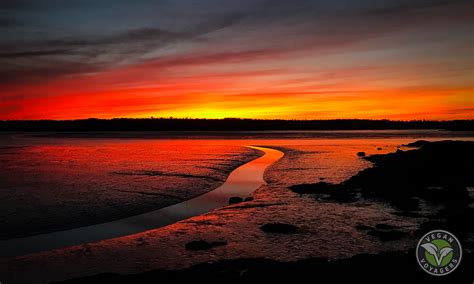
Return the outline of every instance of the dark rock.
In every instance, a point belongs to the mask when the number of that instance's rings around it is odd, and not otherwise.
[[[421,237],[428,232],[434,230],[439,229],[441,228],[446,229],[446,222],[438,220],[430,220],[420,224],[420,225],[417,231],[415,231],[414,235],[417,237]]]
[[[355,228],[358,230],[363,231],[372,230],[373,228],[373,227],[365,225],[357,225]]]
[[[197,251],[202,250],[206,250],[210,249],[214,247],[227,245],[227,242],[223,241],[219,241],[209,242],[202,240],[198,240],[200,241],[192,241],[186,244],[185,247],[188,250]]]
[[[358,151],[357,156],[361,157],[365,157],[366,155],[366,153],[364,152],[359,152]]]
[[[246,202],[253,201],[254,199],[254,198],[250,196],[251,197],[247,197],[243,200]]]
[[[320,198],[324,200],[334,201],[342,203],[348,203],[357,201],[357,195],[356,193],[348,192],[347,190],[339,189],[341,190],[336,190],[332,192],[327,196]]]
[[[376,227],[377,229],[384,230],[391,230],[396,228],[395,226],[387,224],[377,224]]]
[[[236,204],[244,201],[243,200],[241,197],[230,197],[228,203],[230,204],[228,205]]]
[[[392,204],[401,210],[407,212],[420,211],[419,202],[418,198],[408,197],[402,194],[398,196],[394,193],[392,197],[391,195],[390,197]],[[387,196],[389,195],[388,193]]]
[[[377,237],[382,241],[390,241],[397,240],[408,237],[410,233],[408,233],[394,229],[398,227],[392,225],[386,224],[377,224],[374,228],[369,226],[363,225],[358,225],[357,224],[356,229],[362,231],[367,231],[367,234]]]
[[[429,144],[431,142],[424,140],[419,140],[411,143],[409,143],[403,146],[411,147],[415,147],[417,148],[425,146]]]
[[[438,229],[442,228],[455,234],[461,242],[468,242],[474,232],[474,226],[471,226],[468,224],[469,220],[474,220],[474,208],[472,208],[467,205],[464,206],[460,205],[455,205],[456,203],[452,205],[446,206],[445,208],[440,210],[431,218],[420,225],[418,230],[415,233],[416,236],[420,236],[431,230]]]
[[[360,198],[376,200],[386,203],[397,210],[392,214],[409,217],[428,217],[427,224],[420,227],[419,234],[426,233],[428,228],[438,229],[443,228],[456,234],[461,241],[469,239],[469,235],[473,233],[474,227],[466,225],[466,220],[474,220],[474,209],[469,206],[473,202],[466,187],[474,187],[474,142],[466,141],[447,141],[429,142],[423,141],[409,146],[420,146],[420,148],[392,153],[371,155],[363,158],[373,163],[373,167],[365,169],[341,184],[322,183],[295,185],[289,188],[296,193],[305,193],[320,194],[322,199],[340,202],[346,202]],[[407,233],[378,225],[380,226],[369,231],[371,235],[379,237],[383,241],[408,237]],[[426,212],[438,212],[432,216],[428,213],[421,215],[420,202],[429,207]]]
[[[298,229],[299,228],[295,226],[290,224],[278,223],[267,223],[269,224],[265,224],[260,227],[262,231],[269,233],[275,233],[288,234],[295,233]]]
[[[366,169],[339,185],[348,191],[359,187],[362,197],[381,199],[388,202],[401,211],[410,212],[420,210],[419,204],[420,200],[432,201],[442,204],[451,204],[458,203],[454,207],[465,207],[470,199],[466,186],[474,186],[474,177],[472,173],[474,169],[474,142],[459,141],[419,142],[418,144],[423,146],[417,149],[386,154],[372,155],[364,158],[374,163],[374,167]]]
[[[377,150],[382,150],[382,148],[380,147],[378,147]]]
[[[340,185],[333,184],[325,182],[317,182],[319,183],[309,184],[294,185],[289,188],[294,192],[302,194],[321,194],[326,195],[320,198],[323,200],[335,201],[343,203],[348,202],[353,202],[357,200],[357,194],[353,192],[349,192],[346,188],[344,188]]]
[[[415,218],[423,217],[423,215],[419,213],[410,211],[396,211],[390,214],[392,214],[398,216],[408,217]]]
[[[397,230],[383,230],[373,229],[368,231],[368,234],[377,237],[383,242],[388,241],[392,241],[401,239],[405,238],[409,236],[409,233]]]

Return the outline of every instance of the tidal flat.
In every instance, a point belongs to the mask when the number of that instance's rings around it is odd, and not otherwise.
[[[297,186],[322,183],[339,185],[366,171],[378,167],[373,157],[382,157],[389,153],[417,151],[419,145],[408,145],[417,140],[445,140],[445,136],[438,137],[434,134],[415,134],[383,137],[379,134],[362,138],[358,132],[356,138],[346,134],[338,138],[278,139],[260,139],[256,137],[249,139],[184,140],[184,144],[200,143],[233,146],[237,147],[239,155],[247,145],[262,146],[281,150],[285,155],[265,171],[264,177],[265,183],[254,192],[251,199],[215,210],[205,214],[187,219],[165,227],[127,236],[1,260],[2,271],[11,282],[24,282],[33,277],[38,282],[58,281],[106,273],[135,274],[147,271],[167,271],[184,270],[200,264],[242,259],[262,259],[283,263],[291,263],[316,258],[335,260],[349,259],[358,255],[409,251],[416,244],[419,230],[435,221],[444,222],[435,218],[444,205],[432,201],[420,200],[418,210],[402,210],[389,200],[355,192],[356,198],[342,201],[317,193],[306,194],[293,190]],[[276,225],[274,231],[267,231],[261,228],[268,224],[283,224],[293,226],[294,230]],[[472,253],[472,234],[466,232],[466,253]],[[460,160],[473,158],[467,154],[453,157]],[[465,137],[450,137],[450,139],[473,140]],[[472,187],[467,187],[468,197],[471,198]],[[191,243],[202,249],[189,249]],[[357,152],[364,152],[366,157],[357,156]]]

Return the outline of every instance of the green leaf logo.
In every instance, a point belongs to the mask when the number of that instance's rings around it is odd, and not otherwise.
[[[444,247],[438,250],[438,248],[435,244],[431,243],[428,243],[420,245],[426,250],[426,252],[434,257],[435,263],[430,263],[433,265],[438,267],[442,266],[443,260],[446,256],[454,250],[450,247]],[[430,260],[428,257],[428,261],[430,262]]]
[[[451,233],[444,230],[438,229],[426,233],[419,241],[416,248],[416,256],[419,266],[428,274],[436,276],[443,276],[451,273],[458,267],[462,257],[462,251],[461,244],[457,238]]]

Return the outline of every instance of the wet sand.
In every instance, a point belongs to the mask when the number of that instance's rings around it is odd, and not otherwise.
[[[350,202],[340,202],[324,199],[317,195],[296,193],[289,189],[292,185],[315,182],[333,173],[327,181],[333,183],[342,182],[346,173],[357,174],[357,169],[370,167],[370,162],[356,156],[358,150],[373,154],[381,152],[374,147],[377,143],[342,148],[348,153],[331,152],[332,146],[315,148],[305,144],[281,145],[277,148],[285,152],[285,157],[267,170],[264,177],[268,184],[261,187],[253,194],[254,200],[229,206],[158,229],[124,237],[0,261],[1,270],[6,279],[13,283],[34,279],[39,283],[82,277],[108,272],[127,274],[159,269],[184,269],[202,263],[249,258],[262,258],[274,261],[289,262],[321,257],[325,259],[347,259],[364,253],[375,254],[394,251],[407,251],[414,247],[419,237],[416,233],[426,221],[426,216],[404,216],[399,209],[385,202],[363,198]],[[298,228],[293,234],[265,233],[260,226],[274,222],[290,224]],[[387,240],[378,235],[368,233],[362,226],[370,228],[390,228],[402,233],[402,237]],[[226,243],[217,247],[197,251],[186,249],[187,243],[199,241]],[[383,152],[394,152],[397,148],[395,143],[383,144]],[[346,158],[334,159],[335,155],[342,155]],[[329,163],[328,169],[321,167]]]
[[[134,273],[160,268],[178,269],[204,262],[247,257],[261,257],[284,261],[293,261],[310,257],[319,256],[334,258],[345,258],[361,253],[375,253],[385,250],[403,249],[411,246],[416,240],[412,239],[389,243],[385,243],[354,228],[361,223],[375,226],[380,223],[387,223],[412,230],[417,226],[417,220],[407,222],[404,218],[391,215],[392,210],[381,205],[362,201],[352,204],[340,204],[320,202],[310,197],[303,197],[290,191],[286,185],[314,177],[306,176],[299,171],[285,170],[290,168],[299,169],[306,163],[310,155],[321,156],[319,152],[314,153],[308,146],[298,146],[296,151],[292,145],[293,149],[278,147],[286,153],[284,158],[267,169],[264,178],[268,184],[261,187],[253,194],[254,200],[229,206],[158,229],[123,237],[20,257],[15,259],[0,261],[6,279],[16,282],[32,279],[40,283],[46,283],[52,280],[63,280],[106,272],[112,272],[125,274]],[[259,227],[270,222],[292,223],[302,229],[296,234],[282,235],[265,233]],[[224,241],[228,244],[205,251],[191,251],[186,249],[186,244],[203,239],[208,242]],[[341,160],[340,167],[345,167],[346,160]],[[310,167],[307,172],[315,172]],[[354,155],[354,161],[360,160]],[[333,170],[339,167],[333,164]]]
[[[54,232],[111,221],[151,211],[184,201],[212,190],[223,184],[230,172],[241,165],[262,155],[260,151],[238,145],[226,145],[220,142],[173,140],[146,141],[140,140],[123,141],[118,139],[68,139],[24,138],[13,136],[0,136],[0,158],[2,170],[0,174],[0,204],[2,211],[0,218],[0,240],[4,240]]]
[[[272,149],[260,147],[249,146],[249,148],[263,152],[264,155],[237,168],[228,177],[223,185],[209,192],[179,203],[146,213],[108,222],[69,230],[37,235],[29,237],[0,241],[0,257],[10,257],[86,243],[139,233],[148,230],[163,227],[188,218],[207,213],[215,209],[228,205],[231,198],[239,198],[243,200],[248,197],[258,188],[265,183],[263,176],[265,169],[283,156],[282,152]]]

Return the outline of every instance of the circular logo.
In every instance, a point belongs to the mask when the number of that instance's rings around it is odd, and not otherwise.
[[[424,235],[419,242],[416,249],[416,254],[417,260],[422,269],[431,275],[440,276],[446,275],[454,271],[459,265],[462,255],[462,249],[459,241],[452,233],[442,230],[434,230]]]

